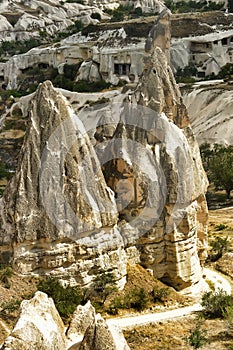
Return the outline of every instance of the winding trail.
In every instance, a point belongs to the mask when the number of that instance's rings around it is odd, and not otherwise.
[[[166,320],[173,319],[189,315],[189,314],[200,311],[202,308],[200,303],[196,303],[190,306],[189,306],[161,312],[150,313],[141,315],[122,317],[114,318],[106,320],[109,326],[116,326],[122,329],[130,328],[135,326],[148,324]],[[204,274],[207,280],[209,280],[213,282],[215,286],[215,290],[219,289],[223,289],[225,291],[230,295],[232,290],[231,283],[224,276],[210,269],[204,269]]]

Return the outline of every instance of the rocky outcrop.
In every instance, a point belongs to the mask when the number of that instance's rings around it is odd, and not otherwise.
[[[33,299],[24,301],[21,303],[20,316],[13,330],[10,335],[5,341],[1,348],[3,350],[27,350],[31,349],[52,350],[62,350],[66,349],[65,327],[55,307],[53,300],[49,298],[45,293],[37,292]]]
[[[31,349],[52,350],[110,350],[130,350],[121,330],[113,326],[108,326],[104,319],[98,314],[96,315],[95,310],[89,301],[84,307],[80,305],[75,312],[67,331],[65,333],[65,327],[57,311],[52,299],[42,292],[37,292],[32,299],[23,301],[21,305],[20,315],[14,329],[2,345],[1,350],[27,350]]]
[[[204,193],[208,184],[202,166],[198,146],[191,130],[186,110],[167,59],[167,45],[157,45],[157,38],[161,44],[161,33],[155,34],[160,18],[150,36],[150,49],[145,60],[143,74],[134,92],[130,90],[123,104],[121,96],[116,104],[111,100],[77,107],[77,116],[69,103],[47,82],[42,84],[31,101],[30,112],[30,122],[27,130],[16,173],[3,195],[1,206],[1,260],[11,261],[15,269],[22,273],[39,273],[53,275],[82,286],[90,286],[98,277],[102,270],[112,272],[119,286],[123,287],[127,272],[127,263],[139,262],[156,276],[179,290],[198,282],[202,275],[202,265],[205,259],[207,210]],[[165,21],[167,43],[169,14],[162,13],[161,22]]]
[[[43,1],[30,1],[30,0],[22,2],[17,0],[9,1],[8,0],[1,3],[0,40],[28,40],[34,37],[39,38],[42,32],[52,35],[56,33],[64,31],[68,26],[73,25],[76,20],[80,20],[85,24],[93,23],[93,24],[99,21],[91,18],[92,13],[99,13],[100,17],[106,18],[107,16],[96,6],[86,4],[86,5],[79,3],[62,3],[58,0],[54,0],[51,2]]]
[[[130,350],[124,337],[122,332],[119,328],[115,328],[107,324],[102,317],[98,314],[95,318],[95,322],[88,327],[78,350]]]
[[[210,86],[194,86],[192,91],[184,91],[184,102],[187,107],[192,127],[197,138],[198,143],[202,144],[206,142],[210,144],[218,144],[233,145],[233,134],[232,136],[233,121],[232,110],[233,106],[231,85],[228,86],[224,83],[214,87]]]

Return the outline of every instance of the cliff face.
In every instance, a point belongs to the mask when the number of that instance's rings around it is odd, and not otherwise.
[[[154,276],[162,279],[179,290],[196,283],[201,279],[202,272],[201,265],[205,258],[207,209],[204,195],[207,182],[202,166],[198,147],[191,130],[186,110],[182,102],[180,92],[174,80],[167,57],[167,45],[163,46],[160,35],[150,35],[150,52],[146,59],[144,72],[135,91],[130,93],[124,103],[92,106],[92,113],[98,120],[96,124],[95,140],[90,141],[88,121],[91,117],[85,108],[79,113],[84,123],[85,127],[63,96],[55,91],[49,82],[42,83],[32,100],[30,109],[31,119],[25,138],[16,174],[3,195],[1,206],[1,244],[2,260],[11,259],[15,269],[23,273],[33,272],[54,275],[67,279],[80,285],[89,285],[101,269],[113,272],[120,288],[124,284],[127,263],[139,262],[153,272]],[[155,22],[154,34],[157,27],[169,28],[169,14],[163,13],[160,18],[162,23]]]

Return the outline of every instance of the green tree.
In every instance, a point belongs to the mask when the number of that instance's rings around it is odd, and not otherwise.
[[[101,304],[104,304],[105,301],[108,296],[109,295],[117,290],[116,282],[115,281],[115,277],[113,273],[109,272],[105,272],[104,270],[100,270],[99,274],[96,278],[94,284],[94,293],[97,293],[101,300]]]
[[[210,179],[214,184],[216,189],[225,189],[228,199],[230,199],[231,192],[233,188],[233,146],[226,147],[219,145],[215,145],[211,156],[209,160],[208,170],[208,174]]]

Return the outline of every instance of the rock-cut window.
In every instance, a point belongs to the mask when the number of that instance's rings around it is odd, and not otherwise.
[[[114,74],[119,75],[129,75],[131,64],[124,64],[126,63],[122,64],[116,63],[114,65]]]

